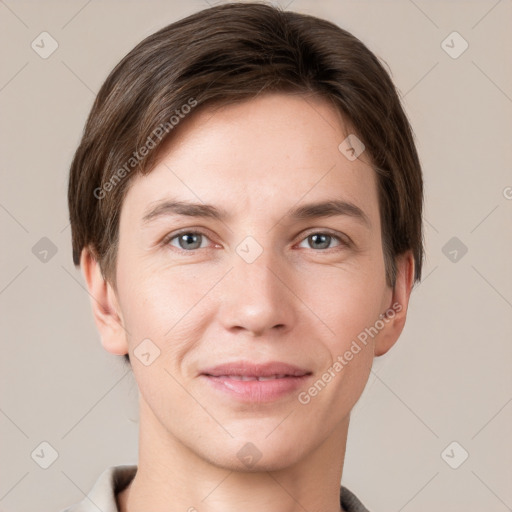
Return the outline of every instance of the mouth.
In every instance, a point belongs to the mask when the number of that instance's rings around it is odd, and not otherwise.
[[[256,376],[234,375],[220,375],[218,376],[206,374],[206,376],[210,377],[214,377],[222,379],[223,378],[232,380],[245,381],[266,381],[287,378],[296,376],[293,375],[286,375],[286,374],[267,376]]]
[[[309,370],[285,363],[275,362],[256,364],[240,361],[205,369],[200,373],[200,377],[206,380],[214,391],[219,392],[231,399],[246,402],[260,403],[274,401],[285,397],[300,388],[313,373]]]
[[[294,365],[282,362],[274,361],[263,363],[252,363],[245,361],[237,361],[219,365],[202,370],[200,374],[216,377],[224,376],[227,377],[245,377],[257,379],[260,378],[272,378],[299,377],[312,373],[310,370]]]

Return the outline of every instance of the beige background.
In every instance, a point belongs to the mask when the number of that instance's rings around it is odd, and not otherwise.
[[[369,383],[353,413],[343,480],[372,511],[473,511],[500,512],[512,509],[512,348],[511,223],[512,217],[511,128],[512,110],[512,1],[322,1],[284,0],[280,5],[329,19],[362,39],[390,67],[416,134],[426,185],[425,234],[427,253],[423,282],[413,292],[407,325],[398,344],[389,354],[377,360]],[[81,499],[108,465],[137,462],[137,387],[131,373],[101,347],[80,273],[73,268],[66,198],[68,168],[96,92],[114,65],[140,40],[165,25],[209,5],[203,1],[0,1],[0,37],[3,50],[0,77],[2,184],[0,192],[0,223],[2,231],[0,294],[2,336],[0,426],[1,436],[0,511],[58,510]],[[449,56],[440,43],[455,30],[470,44],[459,58]],[[56,51],[44,60],[30,45],[45,30],[59,43]],[[35,461],[44,440],[59,454],[55,462],[44,470]],[[49,238],[58,252],[43,262],[32,252],[41,237]],[[453,236],[469,249],[453,263],[446,255],[454,247],[443,248]],[[452,469],[440,455],[453,440],[460,444],[444,458],[455,464],[465,449],[470,457],[457,469]],[[453,52],[461,48],[461,39],[448,40]]]

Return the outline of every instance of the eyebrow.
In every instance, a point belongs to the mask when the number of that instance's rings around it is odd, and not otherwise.
[[[201,218],[209,218],[222,221],[230,218],[229,213],[225,209],[207,204],[173,200],[164,200],[149,208],[145,213],[142,219],[142,224],[148,224],[158,218],[168,216],[177,215]],[[367,227],[371,229],[371,223],[369,218],[363,210],[353,203],[342,200],[330,200],[319,202],[311,203],[293,208],[284,216],[293,220],[303,220],[337,216],[349,216],[359,221]]]

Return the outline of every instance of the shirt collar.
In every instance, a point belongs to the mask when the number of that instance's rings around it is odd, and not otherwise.
[[[101,473],[94,485],[86,497],[80,503],[62,512],[98,512],[98,510],[105,512],[119,512],[117,505],[116,495],[127,487],[134,478],[137,471],[137,465],[120,465],[118,466],[110,466]],[[359,499],[346,487],[340,486],[340,503],[344,510],[348,512],[369,512]]]

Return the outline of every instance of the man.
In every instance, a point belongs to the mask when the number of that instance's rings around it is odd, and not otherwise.
[[[326,21],[264,5],[244,3],[215,6],[176,22],[144,40],[117,65],[98,94],[70,171],[69,200],[74,263],[81,266],[91,296],[93,313],[105,349],[131,363],[139,389],[140,428],[138,465],[106,468],[87,498],[68,511],[140,512],[209,511],[366,511],[360,500],[341,484],[350,413],[365,387],[374,358],[387,352],[402,333],[413,283],[420,279],[423,253],[421,215],[423,198],[421,169],[408,122],[390,78],[375,56],[356,37]]]

